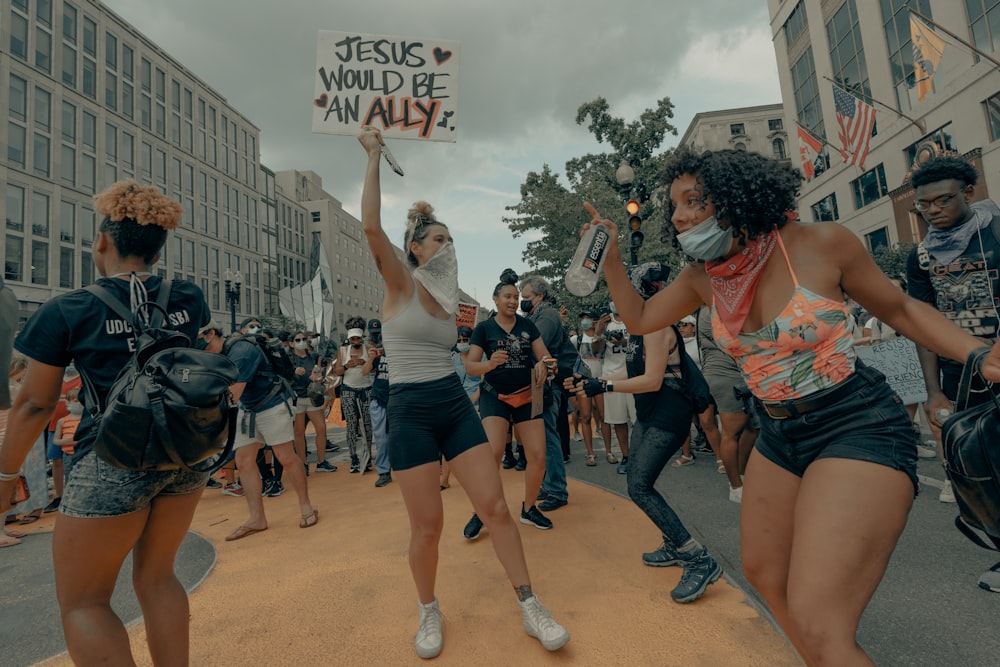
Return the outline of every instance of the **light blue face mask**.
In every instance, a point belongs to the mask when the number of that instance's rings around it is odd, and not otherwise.
[[[721,228],[715,216],[711,216],[692,228],[677,235],[678,242],[684,252],[691,257],[704,261],[716,260],[724,256],[731,246],[733,239],[731,230]]]
[[[457,343],[456,348],[461,353],[465,353],[469,351],[471,346],[470,343]]]
[[[587,318],[581,320],[581,329],[584,330],[589,329],[594,326],[593,320]]]

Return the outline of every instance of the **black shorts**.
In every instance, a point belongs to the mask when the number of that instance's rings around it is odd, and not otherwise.
[[[389,453],[392,470],[403,470],[438,461],[442,455],[449,461],[465,451],[488,441],[479,417],[456,374],[452,374],[440,379],[421,383],[407,383],[391,385],[387,407]]]

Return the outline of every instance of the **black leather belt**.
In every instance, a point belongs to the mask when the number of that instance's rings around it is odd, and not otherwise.
[[[859,375],[855,374],[834,387],[821,391],[800,399],[777,402],[758,401],[763,410],[774,420],[783,420],[799,416],[828,406],[852,394],[858,389],[857,384],[854,380],[858,379]]]

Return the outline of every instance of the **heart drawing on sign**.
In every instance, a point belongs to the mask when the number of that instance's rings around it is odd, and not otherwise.
[[[433,50],[433,54],[437,65],[440,65],[447,61],[452,55],[452,51],[444,50],[439,47],[435,47]]]
[[[328,97],[326,93],[324,93],[318,98],[314,99],[314,103],[317,107],[322,108],[326,108],[328,101]]]

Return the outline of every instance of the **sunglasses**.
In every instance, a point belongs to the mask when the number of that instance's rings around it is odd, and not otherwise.
[[[303,342],[307,339],[303,338],[295,338],[294,337],[293,342]]]

